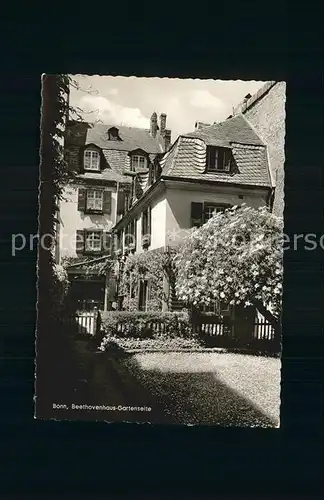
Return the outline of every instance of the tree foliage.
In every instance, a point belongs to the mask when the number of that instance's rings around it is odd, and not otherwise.
[[[175,259],[177,271],[176,291],[179,299],[197,306],[208,305],[211,301],[216,300],[236,305],[250,306],[254,305],[274,326],[278,324],[281,308],[283,269],[282,263],[283,257],[283,225],[282,220],[274,215],[265,207],[256,209],[243,205],[229,209],[222,213],[215,214],[206,224],[191,233],[189,237],[185,239]]]

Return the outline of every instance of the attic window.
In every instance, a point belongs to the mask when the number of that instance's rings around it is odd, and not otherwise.
[[[108,140],[117,141],[121,140],[119,136],[119,132],[118,128],[114,127],[111,127],[108,131]]]
[[[85,170],[98,171],[100,170],[100,155],[98,151],[90,149],[88,149],[84,151],[84,168]]]
[[[220,148],[209,146],[207,149],[207,171],[212,172],[229,172],[231,163],[231,150],[224,148]]]
[[[144,169],[146,166],[146,159],[144,156],[140,155],[132,155],[131,158],[131,169],[132,171],[136,171],[139,169]]]

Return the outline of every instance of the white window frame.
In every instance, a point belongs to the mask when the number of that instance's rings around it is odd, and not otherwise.
[[[218,152],[219,152],[218,148],[215,148],[215,163],[211,164],[210,161],[210,154],[211,150],[209,150],[209,155],[207,152],[207,170],[210,171],[217,171],[218,161]]]
[[[219,163],[219,148],[215,147],[215,163],[211,164],[210,162],[209,164],[209,157],[210,153],[208,154],[207,152],[207,171],[217,172],[228,172],[230,171],[231,159],[231,154],[230,150],[224,149],[224,153],[222,157],[222,164]],[[227,159],[227,164],[226,162]]]
[[[224,206],[220,205],[215,205],[211,203],[211,204],[206,203],[204,206],[203,215],[204,219],[204,223],[211,219],[215,213],[222,212],[224,212],[225,209]],[[212,212],[208,218],[206,218],[206,212],[207,210]]]
[[[86,204],[86,209],[89,210],[93,210],[102,211],[103,209],[103,190],[93,189],[87,189]]]
[[[218,161],[217,159],[217,170],[220,171],[229,172],[230,169],[231,157],[230,151],[229,151],[225,149],[224,151],[223,158],[223,162],[221,166]],[[226,162],[227,159],[227,164]]]
[[[98,231],[86,231],[85,238],[85,251],[88,252],[97,252],[101,251],[102,247],[102,233]]]
[[[146,167],[146,159],[144,155],[140,155],[136,154],[131,156],[131,170],[135,171],[135,170]]]
[[[84,152],[84,170],[93,171],[100,171],[100,155],[99,151],[92,149],[86,149]]]

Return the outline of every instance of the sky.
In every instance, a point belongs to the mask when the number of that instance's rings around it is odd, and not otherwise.
[[[149,128],[150,118],[154,110],[158,116],[162,113],[167,113],[167,128],[171,129],[172,135],[172,142],[182,133],[186,133],[194,130],[196,121],[207,123],[212,123],[224,120],[232,113],[233,107],[237,106],[249,92],[252,96],[264,83],[260,81],[180,79],[162,78],[151,78],[71,75],[78,85],[79,89],[71,88],[70,97],[71,106],[81,108],[81,114],[86,121],[97,121],[109,125],[120,125],[144,128]]]

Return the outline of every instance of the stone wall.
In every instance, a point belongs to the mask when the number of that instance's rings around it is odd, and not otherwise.
[[[252,96],[246,104],[246,109],[243,111],[244,115],[267,146],[273,180],[276,186],[273,209],[274,213],[283,217],[284,205],[284,171],[285,153],[284,149],[285,139],[285,102],[286,86],[285,82],[280,82],[274,83],[270,82],[272,85],[268,83],[263,87],[264,93],[261,88],[258,96]]]

